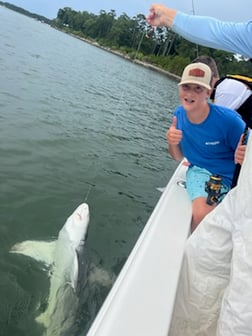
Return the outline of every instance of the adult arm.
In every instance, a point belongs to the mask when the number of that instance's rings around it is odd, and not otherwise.
[[[237,23],[220,21],[214,18],[203,16],[197,16],[189,15],[179,12],[177,12],[174,18],[172,28],[174,31],[186,39],[192,42],[212,48],[224,50],[226,51],[240,54],[250,58],[252,57],[252,20],[245,23]]]
[[[244,23],[224,22],[211,17],[190,15],[168,8],[162,5],[155,4],[151,6],[149,15],[146,18],[148,23],[154,26],[166,26],[172,28],[172,30],[191,42],[213,48],[235,53],[241,54],[252,59],[252,20]]]

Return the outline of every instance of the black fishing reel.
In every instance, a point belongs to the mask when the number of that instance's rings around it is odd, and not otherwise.
[[[221,195],[221,191],[222,183],[221,184],[222,178],[218,175],[211,175],[209,179],[210,180],[205,183],[205,190],[208,194],[208,196],[206,202],[209,205],[213,205],[219,203],[219,199]]]

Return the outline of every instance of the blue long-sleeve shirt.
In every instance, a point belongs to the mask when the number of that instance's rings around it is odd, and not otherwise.
[[[177,33],[189,41],[212,48],[219,49],[243,55],[249,58],[252,58],[252,20],[244,23],[238,23],[221,21],[211,17],[187,15],[187,14],[178,11],[174,19],[172,29]]]

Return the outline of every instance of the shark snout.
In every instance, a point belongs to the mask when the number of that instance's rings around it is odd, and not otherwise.
[[[88,204],[84,203],[82,204],[77,208],[75,212],[76,212],[76,216],[80,219],[78,220],[85,220],[85,219],[89,220],[89,208]]]
[[[78,245],[80,244],[82,240],[85,240],[85,237],[87,232],[89,221],[89,209],[88,204],[84,203],[78,206],[78,207],[68,219],[61,231],[60,234],[65,235],[65,236],[71,243],[71,245],[78,249]]]

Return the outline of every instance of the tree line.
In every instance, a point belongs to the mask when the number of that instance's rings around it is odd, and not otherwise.
[[[51,24],[51,20],[41,15],[34,13],[32,13],[22,8],[7,2],[4,2],[0,1],[0,5],[25,15],[38,20],[42,22],[44,22],[48,24]]]
[[[106,11],[102,9],[97,15],[86,11],[76,11],[68,7],[58,10],[57,18],[53,20],[55,25],[59,28],[95,42],[102,46],[119,51],[132,59],[136,58],[140,60],[153,64],[167,71],[180,76],[184,67],[199,55],[208,55],[214,58],[218,66],[220,76],[229,73],[248,75],[252,75],[252,63],[244,58],[236,56],[227,52],[196,45],[186,40],[166,27],[153,29],[146,21],[145,15],[139,14],[131,18],[125,13],[117,17],[115,10]]]
[[[27,11],[21,8],[5,2],[0,2],[1,4],[9,8],[47,23],[56,28],[83,38],[108,49],[119,52],[128,58],[135,59],[152,64],[176,75],[180,76],[185,66],[199,55],[207,55],[213,57],[216,62],[221,76],[227,74],[240,74],[252,76],[252,63],[244,58],[227,52],[197,45],[186,40],[166,27],[152,29],[152,28],[146,21],[144,14],[139,14],[133,17],[129,17],[126,13],[117,16],[115,10],[111,9],[110,11],[100,10],[99,14],[90,13],[86,11],[77,11],[69,7],[59,8],[56,19],[50,20],[44,17]]]

